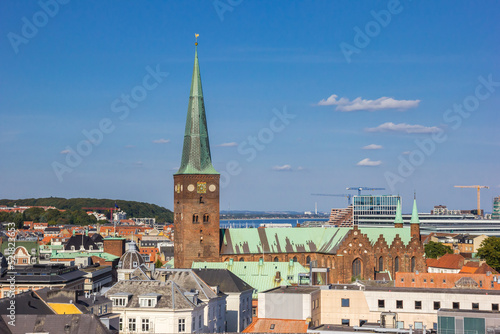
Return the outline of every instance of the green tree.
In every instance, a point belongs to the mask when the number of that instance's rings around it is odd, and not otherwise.
[[[482,242],[478,250],[477,255],[482,259],[486,260],[486,263],[493,268],[498,271],[500,271],[500,237],[489,237]]]
[[[160,268],[164,265],[163,264],[160,259],[157,259],[157,260],[154,265],[155,265],[155,268]]]
[[[452,254],[453,252],[452,248],[443,244],[439,242],[435,242],[431,241],[429,243],[425,245],[424,250],[425,248],[425,252],[426,258],[433,258],[435,259],[444,255],[445,254]]]

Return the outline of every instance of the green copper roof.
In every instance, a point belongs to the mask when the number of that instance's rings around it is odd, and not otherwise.
[[[254,254],[295,253],[304,253],[313,252],[331,254],[336,254],[343,240],[352,229],[347,227],[312,227],[308,228],[252,228],[248,229],[238,228],[225,230],[221,252],[222,255]],[[358,229],[369,238],[371,245],[374,245],[381,234],[390,246],[398,234],[405,246],[411,241],[410,228],[378,227],[362,227]]]
[[[417,205],[416,203],[416,199],[414,199],[412,214],[410,224],[420,224],[418,214]]]
[[[193,73],[189,101],[186,123],[181,166],[176,174],[218,174],[212,165],[205,111],[197,51],[196,47]]]
[[[307,269],[298,262],[248,262],[239,262],[234,257],[234,261],[218,262],[192,262],[192,269],[227,269],[254,288],[253,298],[257,299],[257,293],[276,287],[283,286],[297,285],[299,281],[299,273],[309,273],[309,269]],[[280,279],[278,282],[275,278],[278,271],[280,272]]]
[[[403,224],[402,212],[401,205],[399,199],[398,199],[396,211],[396,215],[395,219],[394,224]]]

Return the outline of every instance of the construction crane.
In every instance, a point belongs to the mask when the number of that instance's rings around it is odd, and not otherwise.
[[[477,190],[477,215],[481,215],[480,206],[480,189],[486,188],[484,189],[489,189],[489,187],[487,186],[471,185],[473,186],[455,186],[453,187],[460,188],[476,188]]]
[[[348,201],[348,205],[352,204],[351,203],[351,199],[353,195],[349,194],[310,194],[313,196],[327,196],[342,197],[346,197]]]
[[[361,191],[366,190],[370,191],[375,190],[385,190],[385,188],[377,188],[361,187],[349,187],[345,189],[348,190],[357,190],[358,192],[358,196],[361,196]]]

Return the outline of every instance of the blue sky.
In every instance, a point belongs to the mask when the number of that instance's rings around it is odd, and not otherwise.
[[[277,210],[313,210],[315,201],[321,211],[347,205],[343,197],[312,197],[311,193],[343,194],[348,186],[386,187],[379,194],[401,194],[405,212],[410,212],[412,193],[416,190],[421,213],[440,203],[454,209],[476,208],[475,189],[455,189],[454,185],[486,185],[492,187],[482,191],[482,207],[491,212],[492,197],[500,195],[500,130],[499,2],[495,1],[468,2],[464,1],[359,1],[263,2],[227,0],[195,2],[75,1],[0,1],[0,120],[0,198],[20,198],[54,196],[128,199],[173,207],[173,174],[179,166],[194,54],[194,33],[199,33],[199,56],[214,168],[224,175],[220,209]]]

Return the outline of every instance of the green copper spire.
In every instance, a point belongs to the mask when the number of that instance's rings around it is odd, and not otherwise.
[[[197,44],[196,42],[194,66],[190,93],[186,123],[181,166],[176,174],[219,174],[214,168],[211,161],[211,157],[208,134],[201,81],[201,77],[199,67],[197,51]]]
[[[396,211],[396,215],[395,219],[394,224],[403,224],[402,211],[399,199],[398,199]]]
[[[410,224],[418,224],[420,223],[419,220],[417,206],[416,202],[416,198],[414,198],[414,201],[413,206],[411,219]]]

